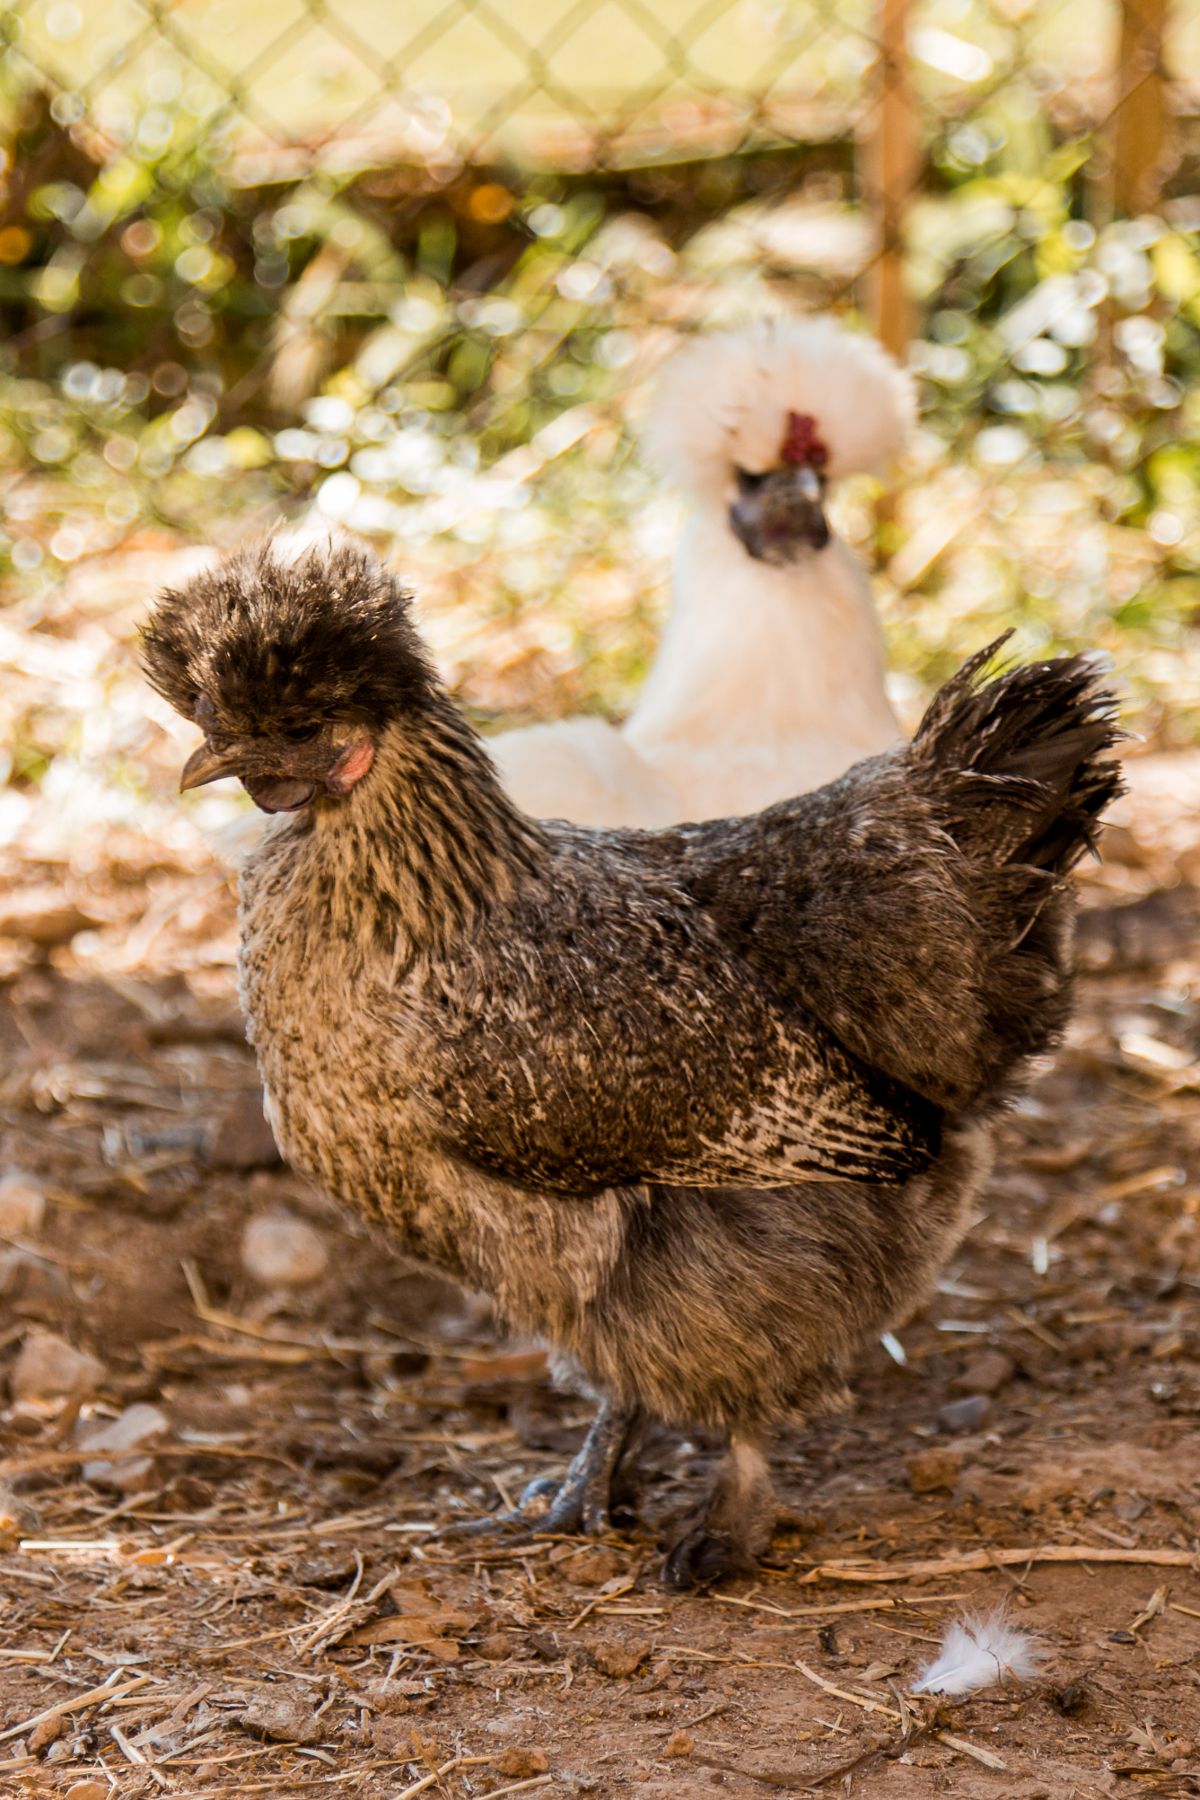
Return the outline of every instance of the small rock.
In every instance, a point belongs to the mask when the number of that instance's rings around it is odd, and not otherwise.
[[[992,1409],[992,1401],[986,1394],[976,1393],[948,1403],[939,1408],[937,1417],[941,1428],[949,1432],[964,1432],[976,1429],[986,1420]]]
[[[962,1373],[951,1382],[953,1392],[969,1395],[994,1395],[1013,1378],[1014,1365],[1011,1359],[1001,1351],[988,1349],[970,1357]]]
[[[50,1747],[61,1734],[65,1725],[65,1720],[61,1717],[42,1720],[30,1730],[28,1741],[28,1749],[31,1754],[38,1755]]]
[[[634,1676],[651,1653],[649,1643],[634,1642],[629,1644],[601,1643],[594,1646],[591,1653],[593,1664],[600,1673],[615,1679],[628,1679]]]
[[[20,1171],[13,1170],[0,1177],[0,1236],[34,1236],[40,1229],[44,1218],[46,1202],[41,1186],[31,1176]]]
[[[13,1400],[40,1400],[73,1398],[93,1393],[104,1373],[104,1366],[94,1357],[78,1350],[56,1334],[36,1327],[26,1335],[10,1376],[10,1389]]]
[[[354,1576],[357,1565],[353,1552],[334,1550],[327,1553],[299,1557],[289,1566],[289,1577],[292,1584],[298,1586],[325,1588],[341,1586]]]
[[[515,1641],[510,1635],[498,1630],[487,1634],[480,1639],[476,1647],[478,1656],[488,1661],[504,1661],[514,1654]]]
[[[1086,1473],[1077,1468],[1064,1464],[1059,1466],[1042,1465],[1020,1487],[1014,1497],[1024,1512],[1039,1513],[1077,1499],[1090,1485]]]
[[[588,1549],[575,1552],[558,1562],[558,1568],[573,1584],[587,1588],[598,1588],[621,1574],[626,1565],[626,1561],[613,1550],[603,1547],[594,1550]]]
[[[211,1167],[241,1172],[278,1165],[282,1158],[264,1111],[261,1091],[237,1095],[221,1115],[207,1154],[207,1160]]]
[[[676,1758],[686,1757],[691,1755],[695,1747],[694,1740],[685,1730],[676,1730],[670,1735],[664,1747],[664,1753],[667,1757]]]
[[[496,1760],[495,1768],[501,1775],[515,1779],[530,1778],[547,1772],[549,1766],[547,1757],[541,1751],[515,1747],[507,1748]]]
[[[425,1701],[431,1698],[430,1692],[422,1681],[411,1678],[397,1678],[377,1677],[368,1682],[364,1690],[373,1710],[380,1714],[403,1713],[411,1710],[414,1701]]]
[[[962,1467],[962,1455],[956,1450],[948,1447],[923,1450],[909,1458],[906,1466],[910,1485],[914,1493],[921,1494],[954,1489]]]
[[[292,1700],[282,1697],[265,1697],[254,1702],[236,1717],[243,1728],[272,1741],[306,1745],[319,1742],[323,1734],[321,1723]]]
[[[67,1791],[66,1800],[108,1800],[111,1790],[108,1783],[94,1779],[86,1779],[75,1784]]]
[[[123,1451],[160,1440],[169,1431],[169,1420],[160,1409],[148,1403],[138,1403],[126,1409],[118,1418],[87,1430],[79,1436],[81,1447],[89,1451]],[[85,1481],[122,1492],[136,1492],[148,1484],[154,1469],[153,1459],[124,1457],[117,1461],[91,1460],[83,1464],[82,1474]]]
[[[243,1265],[250,1276],[264,1286],[298,1287],[313,1282],[323,1274],[328,1264],[328,1250],[324,1239],[314,1227],[288,1213],[276,1212],[250,1220],[243,1233],[241,1251]]]

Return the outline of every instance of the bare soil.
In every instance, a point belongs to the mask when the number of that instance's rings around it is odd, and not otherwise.
[[[1088,893],[1080,1012],[1067,1046],[1007,1122],[984,1213],[927,1311],[902,1333],[903,1367],[878,1346],[865,1357],[853,1413],[779,1436],[777,1464],[787,1511],[761,1576],[694,1597],[663,1589],[661,1549],[703,1482],[713,1446],[658,1438],[645,1447],[640,1516],[610,1542],[438,1540],[429,1527],[499,1506],[533,1476],[560,1469],[586,1425],[587,1404],[551,1390],[537,1349],[496,1343],[485,1305],[405,1265],[267,1155],[252,1116],[257,1085],[233,999],[230,885],[222,871],[129,841],[83,877],[56,866],[9,870],[0,951],[0,1168],[27,1170],[46,1203],[42,1218],[12,1219],[0,1240],[0,1377],[7,1378],[0,1547],[0,1795],[283,1796],[692,1795],[827,1791],[866,1797],[1200,1795],[1200,901],[1138,836],[1153,793],[1113,836],[1122,859]],[[950,1618],[1003,1602],[1046,1646],[1040,1678],[937,1704],[908,1693]],[[313,1227],[304,1244],[325,1266],[300,1286],[255,1280],[242,1257],[246,1222],[282,1214]],[[31,1392],[18,1367],[39,1327],[99,1362],[73,1396]],[[138,1406],[160,1409],[159,1434],[124,1456],[81,1455],[81,1437]]]

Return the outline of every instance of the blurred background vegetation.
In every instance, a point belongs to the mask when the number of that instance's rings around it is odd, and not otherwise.
[[[850,0],[254,0],[15,0],[0,17],[0,458],[3,484],[0,750],[0,839],[24,828],[40,796],[62,832],[145,808],[148,701],[128,649],[146,591],[189,545],[222,542],[278,518],[314,513],[375,538],[418,587],[439,656],[468,703],[486,720],[625,705],[653,649],[679,510],[639,461],[635,425],[647,377],[683,333],[768,310],[832,306],[881,331],[920,377],[923,430],[890,498],[864,484],[842,497],[839,521],[875,570],[902,698],[917,696],[999,626],[1018,624],[1022,650],[1089,642],[1110,651],[1152,737],[1200,735],[1200,661],[1193,622],[1200,582],[1200,0]]]

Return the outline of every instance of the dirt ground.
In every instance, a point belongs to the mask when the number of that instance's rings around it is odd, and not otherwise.
[[[1000,1797],[1200,1794],[1200,894],[1174,879],[1194,851],[1196,762],[1148,758],[1112,842],[1113,863],[1088,885],[1080,1013],[1065,1050],[1008,1121],[984,1212],[926,1312],[902,1333],[903,1366],[878,1346],[865,1356],[855,1412],[779,1438],[777,1464],[787,1512],[761,1575],[697,1597],[668,1593],[658,1579],[663,1544],[704,1477],[712,1446],[659,1439],[646,1446],[641,1516],[611,1542],[437,1540],[430,1527],[500,1505],[534,1475],[559,1469],[583,1432],[588,1406],[550,1389],[538,1351],[495,1343],[485,1307],[404,1266],[269,1157],[233,995],[231,884],[219,865],[113,832],[102,863],[8,867],[0,908],[0,1375],[7,1384],[0,1523],[0,1795],[414,1797],[763,1795],[771,1791]],[[935,1705],[909,1693],[948,1619],[1003,1601],[1045,1646],[1038,1679]]]

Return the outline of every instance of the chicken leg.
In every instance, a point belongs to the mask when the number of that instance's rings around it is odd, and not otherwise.
[[[776,1515],[775,1495],[765,1452],[759,1438],[733,1433],[701,1512],[668,1553],[663,1574],[670,1586],[683,1589],[706,1586],[726,1575],[752,1569],[769,1544]]]
[[[545,1476],[530,1483],[514,1508],[480,1519],[451,1524],[443,1535],[482,1535],[498,1529],[537,1535],[573,1535],[602,1536],[611,1529],[610,1509],[614,1479],[638,1419],[637,1409],[620,1407],[610,1400],[603,1398],[585,1440],[560,1482]]]

